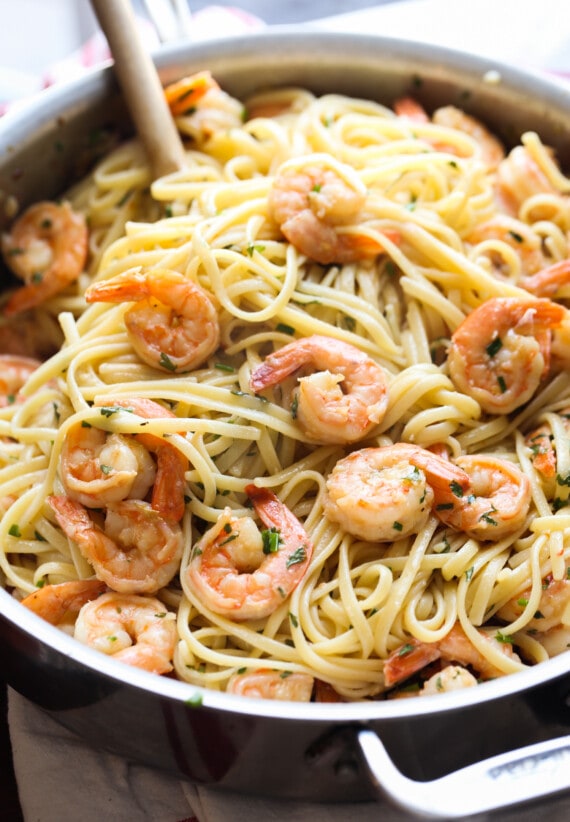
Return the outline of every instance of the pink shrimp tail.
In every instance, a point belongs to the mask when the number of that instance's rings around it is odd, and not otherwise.
[[[385,687],[389,688],[398,684],[424,668],[429,664],[440,658],[441,652],[437,644],[429,644],[413,639],[393,651],[384,662],[383,670]]]
[[[534,274],[523,278],[520,283],[523,288],[538,297],[552,298],[561,287],[570,284],[570,259],[565,259]]]

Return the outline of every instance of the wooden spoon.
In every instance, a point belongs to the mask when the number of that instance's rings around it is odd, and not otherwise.
[[[114,68],[137,132],[147,152],[154,179],[185,167],[185,154],[183,144],[166,101],[158,74],[150,56],[145,50],[139,35],[136,19],[129,0],[90,0],[101,28],[107,39],[114,61]]]

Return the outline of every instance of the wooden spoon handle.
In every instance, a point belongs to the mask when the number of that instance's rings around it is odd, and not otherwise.
[[[114,60],[114,68],[137,131],[148,155],[154,179],[183,168],[185,164],[185,154],[182,142],[167,104],[159,77],[151,57],[145,50],[140,39],[135,16],[129,0],[91,0],[93,9],[109,44]]]

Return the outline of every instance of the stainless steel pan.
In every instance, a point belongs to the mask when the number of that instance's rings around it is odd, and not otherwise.
[[[0,589],[0,655],[4,677],[15,689],[53,715],[59,722],[98,746],[200,783],[271,796],[333,801],[386,798],[411,813],[444,819],[471,814],[570,789],[570,653],[531,670],[460,692],[431,698],[348,704],[297,704],[250,700],[198,689],[180,682],[135,670],[84,647],[33,615]],[[391,103],[397,96],[411,92],[429,108],[451,102],[481,118],[509,144],[524,131],[534,129],[555,149],[563,166],[570,166],[570,91],[553,80],[437,47],[373,36],[341,35],[284,28],[232,40],[166,47],[156,58],[164,82],[207,67],[227,91],[240,97],[267,86],[296,84],[320,93],[334,91]],[[22,205],[61,193],[107,143],[100,136],[126,135],[132,130],[110,66],[71,84],[46,91],[31,105],[0,120],[0,228],[8,222],[2,205],[13,195]]]

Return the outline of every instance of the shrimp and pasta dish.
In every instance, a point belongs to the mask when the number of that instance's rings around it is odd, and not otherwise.
[[[137,139],[116,146],[58,202],[40,202],[19,210],[2,239],[3,256],[19,281],[1,297],[0,577],[3,585],[25,607],[82,642],[125,663],[196,686],[248,696],[301,701],[349,701],[438,694],[521,671],[567,651],[570,640],[570,185],[552,149],[530,130],[508,148],[481,122],[454,105],[427,112],[415,98],[404,96],[387,104],[287,87],[236,101],[205,70],[166,87],[165,95],[185,146],[185,167],[155,180]],[[48,356],[37,353],[47,333],[55,344]]]

